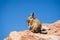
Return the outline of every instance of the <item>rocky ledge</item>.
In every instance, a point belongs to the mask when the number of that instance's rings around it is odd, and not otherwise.
[[[14,31],[9,34],[10,35],[3,40],[60,40],[60,20],[57,21],[51,24],[42,24],[42,29],[45,28],[47,32],[47,34],[38,33],[34,33],[28,30],[20,31],[16,32],[18,31]],[[48,31],[48,29],[49,29],[49,30]]]

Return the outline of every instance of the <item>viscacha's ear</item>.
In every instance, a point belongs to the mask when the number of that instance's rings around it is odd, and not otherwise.
[[[34,19],[34,12],[32,12],[31,15]]]
[[[32,17],[34,17],[34,11],[32,14]]]

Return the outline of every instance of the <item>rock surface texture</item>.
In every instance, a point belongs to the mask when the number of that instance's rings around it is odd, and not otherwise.
[[[11,32],[8,37],[7,37],[3,40],[60,40],[60,20],[56,21],[55,23],[49,24],[42,24],[42,29],[46,29],[47,34],[38,33],[34,33],[28,30],[22,31],[18,31],[20,32],[15,31]]]

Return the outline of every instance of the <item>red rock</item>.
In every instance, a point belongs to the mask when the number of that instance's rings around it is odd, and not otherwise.
[[[56,22],[51,24],[42,24],[42,29],[45,28],[47,32],[47,34],[34,33],[28,30],[18,32],[14,31],[10,33],[8,37],[3,40],[60,40],[60,20]],[[49,31],[49,29],[50,29],[50,30]]]

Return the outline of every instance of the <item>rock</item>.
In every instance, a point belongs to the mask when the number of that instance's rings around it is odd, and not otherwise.
[[[33,33],[30,31],[26,30],[22,32],[17,32],[15,31],[11,32],[9,36],[3,40],[60,40],[60,36],[50,35],[43,34],[37,33]]]
[[[50,24],[42,24],[42,29],[44,29],[46,30],[47,34],[39,33],[34,33],[28,30],[22,31],[17,32],[17,31],[10,32],[9,36],[4,39],[5,40],[60,40],[60,21],[57,21],[57,22]],[[44,31],[45,30],[43,30],[43,31]]]
[[[60,20],[57,21],[51,24],[42,24],[42,29],[46,29],[47,30],[47,34],[51,34],[49,35],[53,34],[51,35],[56,35],[60,36]]]
[[[53,24],[56,28],[60,28],[60,20],[59,20],[54,23]]]
[[[50,35],[43,34],[37,33],[33,33],[30,31],[26,30],[22,32],[18,32],[14,31],[10,33],[8,37],[3,40],[59,40],[60,38],[60,36]]]

